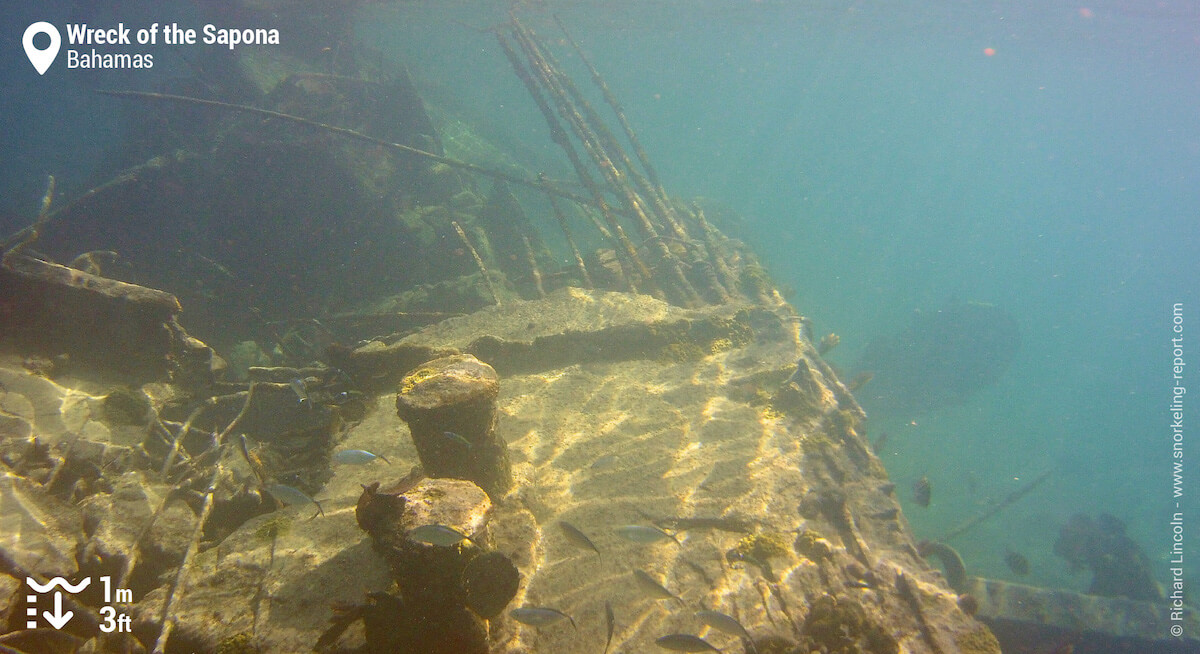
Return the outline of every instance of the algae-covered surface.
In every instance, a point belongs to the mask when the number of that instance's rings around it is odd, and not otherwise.
[[[573,363],[561,357],[500,378],[496,432],[509,445],[513,490],[492,503],[449,493],[467,506],[453,524],[486,522],[484,543],[516,563],[522,582],[510,606],[549,607],[570,615],[577,624],[526,625],[503,614],[488,621],[491,652],[602,652],[607,639],[606,602],[615,613],[612,652],[653,651],[655,638],[674,633],[700,634],[724,651],[741,651],[740,637],[707,628],[693,614],[705,608],[736,616],[755,638],[818,646],[825,630],[844,634],[863,651],[940,651],[981,627],[957,608],[955,593],[917,555],[889,482],[861,436],[862,415],[802,334],[800,319],[789,306],[679,310],[645,296],[564,289],[543,300],[513,302],[427,328],[405,340],[413,344],[466,349],[483,337],[526,343],[587,335],[595,341]],[[329,480],[312,493],[323,511],[304,503],[265,512],[204,543],[188,562],[171,613],[176,641],[206,651],[241,638],[269,652],[311,649],[329,625],[335,608],[393,590],[387,566],[355,521],[355,508],[366,484],[393,485],[419,462],[406,425],[396,416],[394,391],[364,397],[367,412],[336,435],[336,449],[362,449],[386,457],[363,465],[333,464]],[[153,549],[139,532],[168,488],[152,471],[130,464],[115,485],[126,490],[88,500],[101,526],[84,535],[67,529],[80,509],[61,504],[38,530],[9,530],[8,549],[39,548],[38,563],[20,560],[27,569],[59,560],[50,572],[67,575],[78,568],[61,554],[80,541],[118,558],[134,549],[159,552],[155,578],[133,568],[139,594],[129,610],[142,625],[157,621],[184,553],[195,517],[178,502],[154,524]],[[100,411],[100,398],[10,367],[5,369],[4,409],[59,451],[80,433],[116,449],[127,438]],[[624,339],[670,331],[679,337],[640,358],[616,347],[607,358],[603,340],[616,328]],[[40,471],[29,458],[28,482],[10,473],[4,501],[34,510]],[[248,461],[231,451],[226,456],[228,494],[251,479]],[[659,525],[669,535],[649,543],[627,539],[618,527]],[[352,624],[333,646],[346,652],[365,643],[364,631]],[[582,530],[600,553],[571,541],[560,522]],[[641,570],[676,597],[657,596],[634,576]],[[721,325],[736,341],[679,324]],[[829,595],[830,614],[810,614],[812,602]],[[5,440],[12,458],[22,458],[20,438]],[[791,402],[800,388],[819,391],[806,402]],[[122,502],[138,511],[105,512]]]
[[[823,355],[838,337],[812,344],[811,323],[784,300],[750,246],[723,230],[739,222],[718,203],[669,192],[598,70],[588,75],[609,108],[598,113],[571,79],[588,54],[558,17],[519,6],[487,33],[464,31],[497,46],[493,63],[510,66],[548,143],[503,147],[451,108],[426,101],[427,81],[361,43],[353,20],[320,7],[268,12],[260,3],[233,3],[283,22],[281,47],[230,51],[228,59],[192,61],[198,96],[138,88],[104,91],[142,131],[112,148],[101,179],[62,197],[52,176],[28,226],[6,239],[0,269],[0,456],[0,544],[5,648],[21,651],[545,653],[715,648],[728,652],[995,652],[995,642],[970,607],[919,554],[890,480],[866,439],[866,414]],[[65,628],[48,628],[24,583],[97,582],[61,600],[74,617]],[[542,166],[541,146],[552,147],[571,166]]]

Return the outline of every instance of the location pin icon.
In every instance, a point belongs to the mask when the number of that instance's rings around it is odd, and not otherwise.
[[[55,59],[61,46],[61,36],[53,25],[44,21],[32,23],[25,31],[22,42],[27,57],[40,75],[44,75]],[[50,37],[49,47],[40,50],[34,46],[34,37],[43,33]]]

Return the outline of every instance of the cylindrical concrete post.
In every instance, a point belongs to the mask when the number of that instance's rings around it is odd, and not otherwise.
[[[408,375],[400,383],[396,402],[398,414],[408,425],[425,473],[433,478],[453,478],[473,481],[494,500],[501,498],[511,488],[511,467],[506,444],[495,432],[497,410],[498,376],[493,368],[470,355],[455,355],[430,361]]]

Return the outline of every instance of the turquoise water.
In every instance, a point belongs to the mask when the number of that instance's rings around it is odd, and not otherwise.
[[[1003,498],[1044,469],[1054,475],[1034,493],[955,543],[976,573],[1011,577],[1002,560],[1006,547],[1028,555],[1037,584],[1083,588],[1087,576],[1071,576],[1051,550],[1059,527],[1074,513],[1112,513],[1125,522],[1165,579],[1171,511],[1170,350],[1172,304],[1183,303],[1187,357],[1196,349],[1200,238],[1200,76],[1200,9],[1188,2],[1045,3],[1027,0],[1019,3],[831,2],[532,2],[522,15],[537,29],[550,34],[549,11],[557,12],[609,80],[672,193],[712,197],[743,217],[737,225],[720,225],[750,242],[820,333],[838,332],[843,342],[830,359],[848,369],[871,338],[898,331],[915,310],[932,311],[953,299],[997,304],[1019,321],[1023,344],[1003,379],[965,404],[915,416],[871,415],[871,434],[890,433],[882,458],[902,490],[924,474],[934,486],[931,507],[905,506],[917,537],[935,537]],[[356,30],[362,43],[408,65],[426,97],[479,125],[480,132],[515,151],[522,165],[566,179],[571,173],[491,35],[475,31],[504,20],[504,5],[487,3],[399,3],[360,8]],[[10,31],[4,55],[3,232],[23,226],[49,172],[77,190],[86,189],[107,149],[119,141],[116,101],[91,96],[90,88],[154,85],[129,73],[36,79],[27,71]],[[51,7],[35,18],[24,8],[11,21],[69,20],[69,6]],[[153,81],[189,73],[183,61],[167,53]],[[558,54],[580,80],[587,78],[564,46]],[[1188,436],[1184,472],[1189,472],[1196,448]],[[1190,493],[1180,508],[1200,517]]]
[[[1190,3],[1053,3],[874,3],[703,2],[552,4],[620,96],[671,190],[719,199],[744,217],[740,229],[821,333],[837,332],[843,341],[830,358],[848,367],[871,338],[898,331],[914,310],[934,311],[951,299],[995,303],[1019,321],[1024,343],[1002,380],[965,404],[917,417],[872,415],[872,436],[890,434],[882,458],[901,488],[925,474],[933,485],[933,505],[905,510],[918,537],[935,537],[1005,497],[1044,470],[1054,469],[1051,478],[1023,500],[956,541],[973,572],[1012,579],[1002,560],[1007,547],[1022,553],[1034,564],[1030,580],[1049,586],[1087,587],[1088,574],[1071,575],[1052,549],[1058,528],[1074,513],[1112,513],[1125,522],[1165,579],[1173,504],[1169,419],[1172,304],[1182,302],[1189,325],[1200,287],[1200,126],[1194,110],[1200,103],[1200,10]],[[379,11],[380,20],[362,26],[364,36],[410,62],[414,73],[432,86],[470,88],[462,110],[527,143],[540,164],[568,172],[492,39],[464,29],[502,20],[501,12],[449,11],[430,31],[423,6]],[[1181,509],[1198,507],[1186,494]]]

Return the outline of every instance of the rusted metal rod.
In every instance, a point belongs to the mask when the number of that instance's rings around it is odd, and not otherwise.
[[[376,138],[351,129],[335,126],[294,115],[250,106],[178,95],[136,91],[96,90],[101,94],[121,98],[136,99],[198,105],[264,116],[334,133],[389,149],[421,157],[456,168],[535,189],[542,190],[544,186],[539,182],[475,164],[447,157],[409,146]],[[583,204],[590,204],[592,199],[554,187],[550,187],[553,194]]]
[[[549,106],[538,85],[505,36],[497,29],[496,34],[497,40],[513,68],[538,106],[550,129],[552,140],[563,149],[581,182],[592,196],[594,206],[598,208],[616,242],[618,252],[622,254],[621,261],[623,265],[631,265],[642,278],[651,282],[651,273],[640,258],[634,245],[625,234],[600,188],[570,142],[555,113]],[[638,291],[632,280],[627,273],[626,278],[632,292]]]
[[[645,201],[629,182],[626,174],[616,166],[606,151],[602,140],[591,123],[581,113],[566,87],[571,83],[550,61],[531,30],[524,25],[511,13],[512,33],[542,85],[555,101],[560,115],[572,128],[575,134],[611,186],[617,190],[644,238],[648,240],[658,236],[658,232],[648,215]],[[665,243],[657,239],[655,248],[661,259],[661,264],[665,269],[665,284],[660,284],[673,302],[685,306],[694,306],[701,302],[698,293],[683,274],[678,262]]]
[[[585,288],[590,289],[594,287],[585,265],[584,261],[574,239],[573,235],[568,225],[564,212],[553,195],[547,193],[547,198],[551,204],[551,208],[560,227],[563,232],[566,242],[573,256],[578,270],[582,278]],[[538,177],[544,178],[544,174]]]

